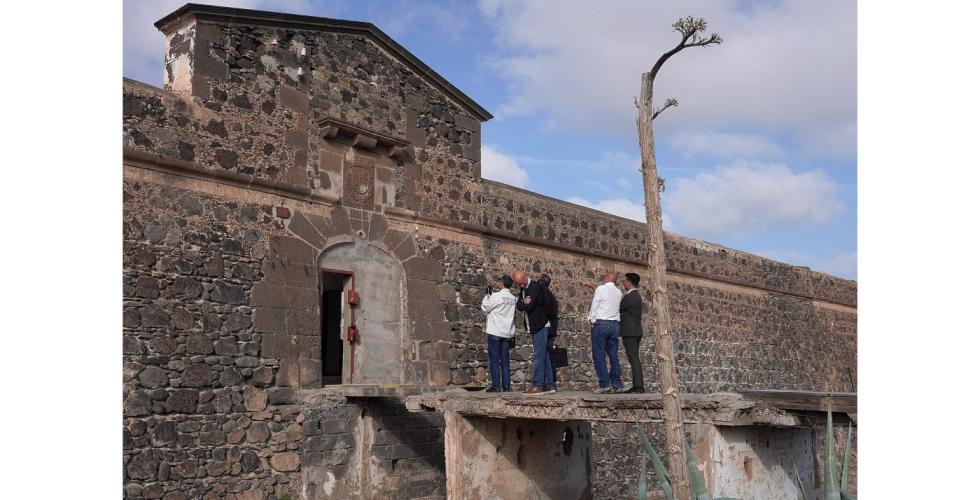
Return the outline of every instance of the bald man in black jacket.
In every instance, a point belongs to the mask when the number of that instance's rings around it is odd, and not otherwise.
[[[516,305],[516,309],[525,313],[526,324],[531,337],[533,348],[533,369],[531,387],[524,393],[529,395],[550,394],[556,392],[552,362],[548,348],[549,327],[554,326],[550,324],[547,299],[542,287],[537,281],[531,281],[525,271],[515,271],[512,275],[513,280],[521,289]]]

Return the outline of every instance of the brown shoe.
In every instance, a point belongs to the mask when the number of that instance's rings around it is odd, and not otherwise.
[[[523,393],[526,395],[538,395],[546,393],[546,389],[542,387],[537,386],[533,386]]]

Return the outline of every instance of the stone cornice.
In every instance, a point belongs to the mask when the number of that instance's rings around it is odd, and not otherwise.
[[[373,150],[376,146],[381,146],[387,156],[394,158],[400,155],[404,147],[410,145],[408,141],[369,130],[354,124],[333,118],[326,118],[317,123],[321,130],[322,139],[332,139],[341,134],[352,137],[354,147],[369,150]]]
[[[290,184],[264,179],[229,171],[214,169],[203,169],[192,162],[141,151],[130,148],[124,146],[123,153],[123,164],[198,179],[213,180],[239,187],[278,195],[302,201],[332,204],[339,201],[339,197],[310,188],[303,188]]]

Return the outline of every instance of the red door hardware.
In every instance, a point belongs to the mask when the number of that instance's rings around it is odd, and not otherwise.
[[[347,341],[352,342],[357,342],[359,339],[359,333],[356,325],[349,325],[347,329]]]

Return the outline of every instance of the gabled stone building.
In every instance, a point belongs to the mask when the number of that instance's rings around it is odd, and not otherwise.
[[[480,127],[492,115],[373,25],[359,22],[188,4],[156,23],[167,39],[164,89],[129,80],[123,81],[124,276],[124,463],[126,496],[150,498],[271,498],[288,493],[295,498],[436,498],[446,496],[443,415],[437,411],[410,411],[399,397],[361,400],[345,397],[341,387],[396,384],[407,387],[481,386],[487,383],[485,342],[479,305],[487,277],[518,268],[551,275],[562,306],[562,341],[570,350],[570,366],[558,372],[562,388],[584,388],[593,383],[586,316],[591,297],[575,283],[596,278],[604,268],[645,274],[646,231],[642,224],[480,178]],[[851,392],[856,388],[856,283],[670,233],[667,237],[671,305],[682,390],[691,393],[769,389]],[[591,492],[602,498],[628,495],[636,477],[635,440],[617,423],[592,423]],[[530,377],[530,344],[521,334],[512,368],[518,387]],[[656,381],[652,339],[643,342],[649,387]]]

